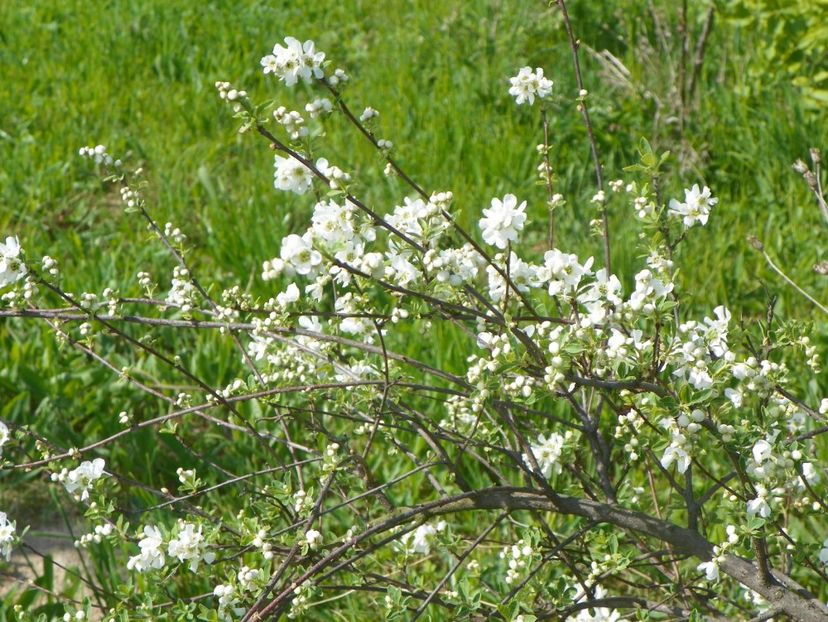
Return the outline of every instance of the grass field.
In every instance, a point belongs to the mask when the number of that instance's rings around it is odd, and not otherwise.
[[[0,235],[17,234],[29,253],[58,259],[67,291],[115,289],[137,295],[136,273],[144,269],[168,284],[173,264],[134,216],[124,214],[118,198],[77,155],[79,146],[102,143],[132,166],[144,166],[152,214],[161,223],[170,221],[186,232],[198,274],[217,287],[241,282],[254,296],[269,297],[273,290],[259,278],[261,262],[277,254],[281,236],[304,229],[312,201],[272,189],[272,153],[256,135],[242,135],[212,85],[222,79],[247,89],[254,101],[271,98],[297,110],[311,97],[307,90],[288,91],[261,74],[258,60],[286,35],[311,39],[352,77],[345,94],[353,110],[377,107],[382,136],[394,142],[396,155],[406,171],[429,191],[452,190],[460,222],[472,229],[492,196],[512,192],[529,201],[531,220],[543,223],[545,189],[534,182],[541,132],[536,111],[516,107],[507,93],[508,79],[522,65],[543,66],[559,95],[551,113],[552,162],[568,204],[558,215],[559,247],[582,256],[600,255],[600,241],[589,236],[594,180],[583,125],[572,101],[576,91],[569,52],[558,12],[521,0],[410,1],[320,0],[310,3],[213,0],[36,0],[0,4],[0,186]],[[704,182],[720,198],[710,222],[682,247],[679,283],[704,313],[721,303],[748,319],[764,316],[769,296],[778,295],[777,313],[785,319],[817,320],[815,310],[771,272],[746,239],[754,234],[804,288],[825,300],[827,282],[810,268],[828,254],[818,210],[791,164],[814,147],[828,147],[825,111],[806,106],[798,89],[769,65],[760,79],[743,68],[755,65],[754,51],[765,33],[747,31],[723,18],[714,25],[693,103],[681,123],[676,117],[675,79],[643,2],[620,0],[603,3],[572,2],[573,25],[584,44],[582,62],[607,180],[626,176],[622,168],[635,162],[638,139],[647,138],[658,151],[672,150],[666,196],[681,197],[682,188]],[[46,421],[65,438],[78,440],[117,429],[115,413],[135,401],[131,390],[95,389],[110,378],[105,370],[89,371],[82,356],[57,348],[48,330],[20,322],[0,322],[0,414],[15,421]],[[391,209],[408,193],[404,185],[383,175],[379,156],[338,118],[328,121],[325,157],[360,179],[359,194],[380,213]],[[620,201],[611,204],[615,269],[629,285],[638,260],[630,243],[632,208]],[[217,383],[229,380],[238,354],[223,342],[202,337],[192,369]],[[24,475],[0,485],[0,506],[36,516],[47,503]],[[148,434],[119,449],[141,457],[134,468],[152,474],[157,461],[177,462],[182,454],[172,441],[159,447]],[[624,86],[587,50],[609,50],[630,72]],[[450,335],[436,335],[433,345],[450,369],[457,358]],[[675,30],[672,2],[656,2],[665,24]],[[539,227],[527,234],[541,256],[546,229]],[[704,12],[692,12],[691,30],[700,31]],[[676,39],[665,42],[674,62],[679,53]],[[111,356],[129,360],[113,343]]]

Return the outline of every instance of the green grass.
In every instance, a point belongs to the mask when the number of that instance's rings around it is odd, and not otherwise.
[[[312,201],[272,189],[272,153],[258,136],[236,134],[236,125],[212,86],[219,79],[247,88],[254,100],[272,99],[298,110],[313,94],[307,90],[288,91],[259,72],[258,60],[286,35],[315,39],[328,58],[351,74],[345,96],[354,111],[370,105],[380,110],[380,135],[393,141],[401,165],[428,190],[453,190],[459,221],[472,230],[492,196],[512,192],[529,200],[534,227],[526,236],[538,255],[544,250],[544,189],[534,183],[540,128],[536,109],[517,108],[507,94],[507,78],[523,65],[542,66],[555,82],[558,98],[551,113],[552,161],[558,175],[557,188],[570,202],[559,214],[560,248],[600,256],[600,242],[589,236],[593,174],[581,119],[571,100],[575,92],[570,53],[557,12],[526,1],[318,0],[309,3],[166,0],[40,0],[0,4],[0,190],[0,235],[17,234],[31,256],[49,255],[59,260],[68,291],[100,291],[109,286],[136,295],[136,272],[148,269],[165,288],[173,265],[135,217],[124,213],[114,190],[99,181],[77,154],[79,146],[101,142],[131,165],[144,167],[150,211],[160,223],[171,221],[187,233],[197,274],[217,290],[239,282],[257,297],[275,293],[259,279],[261,261],[277,255],[280,237],[305,228]],[[814,310],[771,273],[745,239],[754,233],[806,289],[825,300],[826,286],[809,268],[828,253],[817,209],[790,164],[813,146],[828,147],[824,116],[803,106],[800,93],[770,67],[763,83],[750,82],[740,68],[751,59],[759,33],[743,32],[723,21],[716,24],[700,79],[698,103],[682,131],[666,119],[654,127],[655,106],[639,93],[647,88],[666,101],[672,88],[668,68],[639,44],[655,38],[637,2],[618,0],[604,4],[573,2],[572,15],[577,35],[594,50],[608,49],[630,69],[634,92],[614,86],[584,49],[582,60],[607,180],[617,178],[635,161],[638,138],[647,137],[658,149],[674,151],[666,196],[681,196],[681,188],[704,181],[720,199],[707,228],[694,230],[680,251],[680,286],[703,313],[722,303],[749,319],[763,316],[769,295],[779,294],[778,312],[786,318],[819,319]],[[0,323],[0,416],[35,423],[69,444],[117,431],[116,413],[123,409],[156,411],[129,386],[108,384],[112,376],[69,349],[58,349],[48,331],[18,322]],[[391,209],[409,192],[400,182],[382,176],[383,161],[336,116],[327,123],[327,141],[319,153],[360,180],[356,194],[381,213]],[[188,457],[172,436],[132,435],[118,450],[151,485],[169,485],[155,476]],[[194,372],[218,384],[232,379],[238,353],[216,338],[165,335],[162,339],[180,352],[196,353],[189,362]],[[611,205],[616,269],[628,285],[640,262],[632,243],[631,207],[618,199]],[[437,362],[458,368],[464,358],[447,333],[433,343]],[[0,488],[0,507],[26,506],[26,495]],[[108,354],[121,365],[134,362],[124,347],[105,341]],[[141,362],[145,373],[160,372],[149,363]]]
[[[125,286],[138,270],[149,267],[170,270],[162,255],[79,160],[77,147],[101,141],[133,165],[143,164],[150,184],[153,214],[161,222],[171,221],[188,232],[201,270],[224,282],[241,282],[263,291],[255,282],[260,262],[275,253],[281,235],[301,228],[309,212],[309,199],[282,195],[270,188],[271,154],[260,140],[234,134],[234,123],[215,95],[212,83],[225,78],[248,88],[255,100],[272,97],[295,107],[308,99],[307,92],[289,92],[260,74],[257,60],[286,33],[312,38],[353,77],[346,94],[354,110],[368,104],[380,109],[382,134],[396,143],[400,161],[425,188],[453,190],[462,223],[472,227],[491,196],[509,191],[529,199],[541,242],[544,190],[533,183],[534,146],[539,140],[536,112],[515,107],[506,94],[506,79],[521,64],[543,65],[562,95],[574,90],[569,54],[556,12],[538,12],[531,3],[441,2],[392,2],[380,12],[372,2],[317,2],[307,8],[266,3],[210,2],[195,8],[188,2],[62,2],[4,3],[0,63],[8,86],[0,96],[0,203],[0,230],[21,235],[32,254],[49,253],[60,260],[70,287]],[[737,63],[750,44],[722,25],[714,34],[701,88],[700,106],[685,131],[686,143],[704,156],[671,182],[670,191],[703,179],[722,199],[709,230],[694,235],[685,252],[697,269],[684,283],[705,292],[703,307],[720,301],[738,305],[731,292],[754,289],[767,275],[758,258],[746,252],[745,235],[759,234],[808,285],[818,285],[807,269],[819,252],[812,233],[819,217],[789,165],[812,145],[825,144],[825,126],[798,104],[798,91],[777,80],[757,95],[744,95]],[[616,178],[635,157],[633,146],[642,135],[661,148],[675,150],[676,134],[668,124],[652,135],[652,105],[608,84],[585,53],[585,70],[607,178]],[[597,254],[599,244],[587,238],[593,175],[577,111],[561,98],[552,114],[553,162],[570,205],[561,213],[562,247]],[[359,175],[361,195],[382,212],[401,200],[407,189],[382,177],[380,161],[359,137],[335,120],[322,156]],[[583,39],[595,50],[607,47],[627,64],[636,80],[653,83],[653,67],[636,65],[640,50],[619,40],[633,16],[617,26],[576,6],[573,17]],[[629,280],[635,259],[622,243],[616,244],[616,266]],[[627,205],[613,205],[617,226],[629,218]],[[717,82],[719,57],[727,53],[724,83]],[[734,264],[734,270],[717,270],[723,259]],[[807,317],[798,300],[789,311]]]

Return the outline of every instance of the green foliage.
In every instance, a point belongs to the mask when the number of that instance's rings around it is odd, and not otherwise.
[[[828,105],[828,0],[732,0],[722,3],[727,18],[737,25],[758,35],[753,41],[756,50],[748,67],[748,75],[758,82],[788,80],[800,89],[808,106],[818,110]],[[768,67],[774,67],[773,71],[768,72]]]
[[[0,72],[7,84],[0,97],[0,232],[25,236],[28,250],[57,257],[65,271],[68,289],[112,287],[124,293],[137,291],[127,276],[146,269],[166,288],[173,265],[130,215],[124,215],[108,187],[83,171],[76,149],[99,141],[148,172],[152,214],[185,230],[199,270],[218,282],[243,283],[255,298],[271,294],[258,277],[260,262],[271,257],[281,236],[302,229],[308,217],[307,202],[272,190],[272,153],[233,133],[234,123],[215,96],[212,83],[226,78],[248,89],[258,102],[273,94],[254,62],[286,34],[312,38],[353,76],[349,98],[381,109],[380,128],[397,146],[405,168],[430,189],[451,189],[457,198],[461,224],[471,229],[491,196],[508,191],[529,199],[531,220],[544,221],[544,189],[534,184],[538,130],[531,114],[513,107],[506,94],[507,77],[523,64],[544,66],[558,93],[575,93],[569,55],[558,14],[542,2],[321,0],[308,4],[258,1],[110,0],[105,6],[81,0],[0,3]],[[763,318],[770,293],[779,294],[778,313],[809,322],[814,312],[779,282],[744,240],[755,233],[808,289],[826,291],[809,268],[827,253],[815,232],[820,216],[790,164],[813,146],[828,147],[828,129],[814,108],[828,104],[826,0],[742,0],[722,4],[726,19],[714,26],[693,107],[683,127],[660,116],[658,97],[667,102],[675,68],[658,61],[658,40],[642,2],[575,3],[572,11],[578,36],[594,50],[610,50],[630,72],[629,87],[607,79],[606,66],[585,52],[582,61],[607,180],[635,170],[650,178],[672,168],[713,187],[719,199],[715,228],[699,232],[679,251],[690,260],[678,280],[696,308],[708,310],[724,302],[748,322]],[[112,375],[72,349],[56,346],[51,331],[4,320],[0,326],[0,406],[3,418],[23,424],[48,422],[51,434],[73,444],[118,432],[117,413],[124,409],[140,421],[162,413],[125,384],[109,385]],[[569,201],[557,214],[561,247],[584,256],[601,252],[589,233],[590,207],[593,179],[579,114],[569,103],[557,103],[551,113],[552,159],[557,188]],[[178,485],[165,479],[178,465],[188,468],[204,464],[171,423],[160,437],[150,432],[132,434],[105,456],[124,476],[139,476],[155,487]],[[333,132],[326,157],[351,168],[365,184],[362,196],[382,212],[401,200],[405,187],[384,177],[376,153],[343,132]],[[189,352],[194,372],[218,386],[230,381],[238,352],[216,336],[158,332],[159,345],[172,352]],[[0,509],[15,509],[22,521],[42,517],[42,482],[23,474],[0,474]],[[427,342],[413,334],[405,354],[415,356],[426,347],[436,350],[443,370],[461,370],[465,356],[453,331],[440,326]],[[35,618],[62,614],[53,600],[31,589],[13,591],[0,604],[0,622],[14,619],[13,604],[31,608]],[[103,336],[108,359],[139,377],[159,377],[157,362],[130,354]],[[248,436],[233,433],[234,455],[222,455],[227,470],[245,473],[249,456],[261,450]],[[83,593],[76,579],[57,587],[48,557],[35,583],[73,598]],[[630,285],[635,249],[621,243],[613,248],[616,270]],[[630,206],[616,200],[609,212],[619,239],[630,233]],[[205,425],[200,452],[220,452],[227,439]],[[115,571],[113,556],[101,555],[93,571],[102,583]],[[675,2],[655,3],[665,25],[676,26]],[[376,467],[386,481],[401,474],[400,465],[389,459]],[[481,597],[460,581],[459,601],[473,603]],[[133,502],[136,514],[156,501],[148,495]],[[539,256],[545,248],[543,231],[532,231]],[[273,511],[259,500],[252,500],[250,513]],[[291,491],[273,488],[273,496],[289,504]],[[828,392],[824,381],[807,389],[809,396]],[[392,590],[388,594],[400,612],[405,596]],[[599,542],[614,554],[618,543],[608,537]],[[677,186],[658,189],[666,196],[680,196]],[[420,474],[411,478],[412,491],[425,482]],[[696,32],[704,14],[691,15]],[[251,405],[240,412],[258,418]],[[284,105],[298,107],[302,94]]]

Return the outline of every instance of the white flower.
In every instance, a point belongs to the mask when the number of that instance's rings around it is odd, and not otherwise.
[[[316,162],[315,166],[320,173],[328,179],[330,187],[334,189],[341,187],[342,183],[350,180],[350,175],[341,170],[340,168],[334,165],[330,165],[327,159],[323,158],[319,158]]]
[[[574,622],[617,622],[622,619],[618,611],[604,607],[594,607],[580,610],[574,620]],[[603,599],[607,597],[607,591],[600,585],[595,587],[594,592],[595,599]],[[576,603],[584,600],[585,595],[581,593],[576,599]]]
[[[197,303],[197,291],[194,285],[187,269],[179,266],[175,266],[173,272],[173,276],[171,280],[171,288],[167,296],[166,301],[170,304],[179,307],[183,313],[189,312]]]
[[[320,115],[330,113],[333,108],[332,102],[326,98],[319,98],[305,105],[305,110],[310,114],[311,118],[315,118]]]
[[[371,107],[366,107],[359,117],[360,121],[364,123],[370,120],[379,116],[379,112],[375,109]]]
[[[189,567],[193,572],[197,571],[199,565],[202,560],[209,564],[214,561],[215,555],[211,552],[205,552],[206,544],[203,537],[201,524],[197,531],[192,523],[183,523],[179,532],[176,538],[170,541],[168,548],[168,555],[178,558],[180,562],[189,561]]]
[[[703,562],[697,566],[697,570],[704,572],[706,580],[712,582],[718,582],[720,578],[718,563],[714,560]]]
[[[515,242],[518,238],[518,234],[523,228],[526,221],[526,200],[518,206],[516,195],[508,194],[501,199],[493,198],[491,202],[491,207],[483,211],[484,217],[479,221],[484,241],[488,244],[493,245],[500,249],[505,249],[510,241]]]
[[[651,313],[654,309],[654,303],[660,299],[665,297],[673,290],[673,283],[666,284],[654,276],[650,270],[645,269],[635,274],[636,288],[630,298],[628,304],[631,310],[636,311],[644,310]]]
[[[508,274],[513,285],[521,292],[526,292],[532,287],[536,287],[540,285],[540,281],[537,267],[527,263],[522,260],[513,252],[510,253],[508,270],[501,271]],[[506,282],[501,273],[492,266],[488,266],[486,270],[488,277],[488,288],[491,299],[495,302],[499,302],[505,296],[506,288]]]
[[[400,538],[400,545],[407,554],[415,553],[427,555],[430,551],[430,540],[436,534],[444,530],[446,525],[445,521],[439,521],[436,525],[428,524],[422,524],[413,531],[405,534]]]
[[[578,295],[578,302],[585,305],[594,302],[601,302],[605,301],[615,305],[620,305],[623,301],[619,295],[622,291],[622,286],[618,278],[614,275],[608,275],[605,268],[601,268],[595,274],[595,282],[590,285],[584,292]]]
[[[823,543],[823,548],[819,551],[818,557],[821,563],[828,566],[828,538]]]
[[[557,474],[562,471],[562,467],[559,461],[563,449],[564,441],[564,437],[559,434],[553,432],[546,437],[540,435],[535,443],[530,448],[532,454],[537,462],[543,476],[549,478],[553,473]],[[531,464],[526,454],[523,458],[524,463],[531,468]]]
[[[276,121],[283,125],[290,138],[295,141],[308,135],[309,130],[304,125],[304,120],[300,114],[296,111],[288,111],[283,105],[273,111],[273,116]]]
[[[77,468],[67,473],[63,479],[64,486],[69,493],[77,497],[77,491],[80,491],[80,501],[86,501],[89,497],[89,489],[93,483],[104,475],[105,460],[98,458],[92,461],[85,461]]]
[[[320,253],[312,248],[310,237],[307,233],[301,237],[295,234],[288,235],[282,241],[282,245],[280,251],[280,256],[283,261],[288,264],[300,275],[308,275],[315,271],[322,261],[322,257]]]
[[[735,408],[741,408],[743,403],[744,397],[742,393],[738,390],[727,388],[725,390],[725,395],[731,402]]]
[[[684,473],[688,469],[691,462],[691,457],[684,448],[683,443],[684,436],[678,434],[674,436],[672,444],[666,448],[660,462],[662,466],[666,469],[675,461],[679,473]]]
[[[163,567],[165,563],[165,556],[162,549],[163,542],[161,533],[157,526],[144,526],[143,532],[144,536],[139,542],[140,554],[132,557],[128,560],[127,567],[130,570],[135,570],[139,572],[143,572],[150,569],[158,569]]]
[[[537,68],[533,71],[531,67],[527,66],[520,69],[517,75],[510,78],[511,86],[508,93],[515,98],[517,104],[521,105],[527,102],[531,105],[533,104],[536,96],[540,99],[548,97],[551,93],[553,85],[552,81],[544,77],[542,68]]]
[[[574,292],[578,287],[583,276],[592,274],[590,269],[594,261],[592,257],[588,258],[582,266],[578,261],[578,257],[574,254],[563,253],[557,249],[553,249],[544,253],[544,266],[539,276],[541,280],[549,282],[548,290],[550,295],[554,296],[564,293]]]
[[[277,294],[277,302],[282,308],[287,307],[291,303],[296,302],[300,297],[300,293],[299,289],[295,283],[291,283],[284,292]]]
[[[323,541],[323,536],[318,530],[312,529],[305,532],[305,541],[310,549],[316,549],[320,546]]]
[[[118,160],[114,160],[112,156],[108,154],[104,145],[99,144],[93,147],[81,147],[79,150],[79,155],[83,157],[87,157],[93,160],[96,164],[100,164],[120,166],[122,161]]]
[[[307,83],[311,82],[314,78],[321,79],[324,75],[321,66],[325,58],[325,53],[315,51],[315,43],[309,39],[303,43],[292,37],[287,37],[283,40],[287,46],[276,44],[273,49],[273,53],[262,58],[261,63],[265,74],[272,73],[284,82],[286,86],[293,86],[300,79]]]
[[[754,460],[759,466],[766,460],[771,457],[773,448],[769,442],[763,439],[756,442],[752,448],[752,452]]]
[[[762,485],[756,485],[757,497],[747,503],[747,514],[752,517],[758,515],[763,518],[768,518],[771,514],[771,509],[766,499],[767,491]]]
[[[725,356],[729,351],[727,341],[729,326],[729,322],[732,316],[728,309],[721,305],[714,309],[715,320],[707,317],[704,318],[704,323],[707,327],[704,337],[707,343],[709,348],[715,356],[720,357]]]
[[[27,270],[25,265],[20,258],[21,248],[17,237],[8,236],[5,243],[0,243],[0,287],[4,287],[18,280],[26,274]]]
[[[274,158],[274,188],[285,191],[291,191],[297,194],[303,194],[310,189],[312,181],[312,172],[303,164],[297,160],[290,157],[286,158],[276,155]]]
[[[2,448],[9,439],[10,435],[9,429],[6,424],[0,421],[0,456],[2,456]]]
[[[710,189],[706,186],[700,191],[698,184],[689,189],[685,189],[685,202],[682,203],[675,199],[671,199],[669,206],[669,211],[671,215],[682,218],[684,225],[688,228],[693,226],[697,223],[704,225],[707,223],[710,211],[713,206],[717,204],[718,199],[712,197]]]
[[[7,562],[10,558],[13,540],[16,526],[15,522],[8,521],[6,513],[0,511],[0,557],[4,558]]]

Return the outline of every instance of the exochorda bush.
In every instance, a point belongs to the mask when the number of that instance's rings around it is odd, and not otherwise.
[[[308,229],[284,237],[275,258],[265,258],[261,278],[274,284],[274,297],[257,301],[239,285],[221,289],[193,270],[184,232],[154,220],[139,177],[100,146],[80,149],[119,191],[127,213],[143,221],[175,264],[168,288],[141,271],[135,292],[71,293],[62,286],[58,259],[24,254],[17,236],[0,245],[3,316],[42,319],[66,346],[78,349],[155,407],[156,417],[115,414],[123,429],[76,448],[41,434],[38,420],[23,426],[0,421],[4,469],[36,471],[82,507],[90,530],[77,541],[91,562],[82,573],[89,592],[81,599],[63,599],[50,613],[17,606],[16,619],[185,620],[344,619],[521,620],[828,619],[828,526],[824,434],[828,429],[828,400],[798,395],[802,375],[818,373],[822,356],[801,333],[766,322],[759,343],[721,306],[690,320],[674,282],[681,241],[697,227],[714,224],[717,202],[708,187],[695,183],[678,198],[662,199],[664,155],[655,154],[644,141],[629,180],[604,182],[572,30],[566,18],[580,91],[574,101],[586,125],[597,186],[590,208],[602,259],[580,258],[555,246],[555,210],[566,201],[555,186],[546,117],[556,92],[541,68],[522,67],[507,85],[516,105],[540,108],[539,177],[547,192],[548,223],[530,223],[524,201],[512,194],[493,198],[474,233],[458,226],[453,193],[426,191],[397,164],[392,143],[375,132],[376,109],[352,112],[343,93],[349,77],[312,43],[288,37],[260,61],[266,78],[312,93],[303,112],[251,101],[246,92],[224,81],[215,85],[247,133],[261,135],[274,151],[274,188],[316,198]],[[342,119],[382,154],[388,175],[399,176],[411,194],[389,211],[362,202],[358,180],[325,158],[322,131]],[[162,479],[178,482],[175,491],[122,475],[109,457],[127,438],[148,432],[171,434],[195,464]],[[216,331],[236,349],[236,379],[224,386],[190,371],[191,353],[168,349],[158,332]],[[629,287],[611,269],[612,239],[606,212],[623,209],[640,222],[642,262]],[[0,513],[0,554],[8,560],[23,530],[14,517]],[[465,355],[463,370],[445,363],[428,336],[440,331]],[[549,247],[539,260],[521,246],[521,235],[532,226],[548,228]],[[111,361],[112,340],[133,353],[135,365],[124,368]],[[231,472],[221,465],[231,451],[246,455],[246,472]],[[166,370],[164,379],[138,372],[147,360]]]

